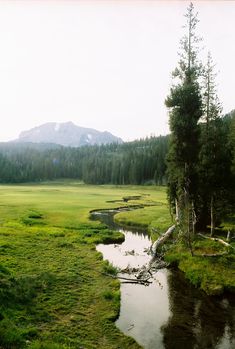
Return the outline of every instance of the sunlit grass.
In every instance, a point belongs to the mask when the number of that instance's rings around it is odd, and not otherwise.
[[[29,185],[0,185],[0,347],[7,348],[53,349],[70,348],[100,348],[104,349],[119,348],[140,348],[133,339],[126,337],[115,327],[114,320],[118,317],[120,302],[119,282],[105,275],[116,272],[114,268],[102,260],[102,255],[96,251],[95,243],[122,242],[123,234],[111,231],[99,222],[89,220],[91,210],[136,205],[147,205],[143,208],[118,214],[115,219],[127,225],[146,227],[155,238],[172,223],[167,204],[165,187],[119,186],[91,186],[72,181],[64,181]],[[233,281],[229,282],[233,275],[234,259],[225,257],[217,262],[210,262],[205,266],[200,258],[191,258],[188,252],[179,245],[170,250],[167,257],[169,261],[176,262],[194,284],[208,289],[208,280],[217,287],[220,273],[222,269],[225,288],[233,287]],[[206,278],[200,278],[206,269]],[[132,200],[131,196],[140,196],[140,198]],[[128,198],[127,202],[122,201],[122,197]],[[199,243],[198,250],[202,248]]]
[[[124,336],[115,326],[114,321],[118,317],[120,303],[119,282],[104,275],[109,266],[103,262],[101,253],[96,252],[95,243],[124,240],[122,234],[113,232],[98,222],[89,221],[89,211],[96,208],[109,208],[118,204],[105,202],[112,200],[120,200],[119,206],[123,196],[136,194],[136,188],[122,188],[90,186],[67,182],[66,185],[58,183],[53,183],[37,185],[0,186],[0,271],[0,346],[14,348],[138,348],[134,340]]]

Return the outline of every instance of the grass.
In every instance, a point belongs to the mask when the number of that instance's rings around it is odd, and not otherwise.
[[[155,237],[169,226],[170,221],[164,188],[158,187],[124,186],[95,186],[83,185],[74,181],[23,185],[0,185],[0,348],[58,349],[77,348],[91,349],[95,348],[110,349],[136,349],[141,347],[132,339],[125,336],[116,328],[114,321],[118,317],[120,305],[120,285],[118,281],[103,274],[116,274],[116,269],[103,260],[101,254],[96,251],[95,244],[100,243],[119,242],[123,240],[123,234],[111,231],[99,222],[89,220],[90,210],[135,205],[148,205],[144,208],[118,214],[114,219],[125,224],[148,228]],[[212,289],[227,289],[234,290],[234,256],[230,255],[210,260],[198,257],[191,257],[180,243],[168,250],[167,257],[170,262],[178,264],[179,267],[193,283],[210,293]],[[202,250],[213,250],[217,248],[204,241],[196,241],[195,248],[199,254]],[[122,198],[129,198],[126,203]]]
[[[185,274],[186,278],[190,280],[191,283],[200,288],[210,295],[218,295],[226,291],[235,292],[235,256],[232,251],[226,255],[215,257],[200,257],[201,254],[219,253],[224,251],[224,248],[217,243],[212,241],[202,241],[198,239],[194,243],[193,247],[195,255],[192,257],[188,250],[187,250],[183,244],[178,244],[167,251],[166,258],[167,261],[178,266]]]
[[[123,238],[122,234],[111,231],[100,223],[89,220],[89,211],[95,208],[107,208],[114,207],[118,203],[106,203],[111,200],[119,200],[126,195],[138,195],[140,188],[132,187],[127,188],[107,186],[103,187],[89,186],[66,182],[66,184],[54,183],[35,185],[0,186],[0,193],[0,347],[7,348],[43,348],[47,349],[68,348],[139,348],[138,344],[132,339],[123,335],[115,326],[114,321],[119,314],[120,300],[119,282],[104,275],[103,273],[116,273],[115,269],[102,259],[102,255],[95,250],[95,244],[102,242],[106,243],[112,241],[120,242]]]
[[[123,212],[116,214],[114,218],[116,222],[125,226],[138,227],[148,229],[151,233],[153,240],[154,240],[158,237],[160,233],[164,232],[169,226],[171,219],[168,208],[166,200],[166,191],[164,187],[157,187],[153,191],[151,187],[145,190],[145,194],[137,201],[130,201],[133,203],[140,204],[144,204],[146,207],[135,210],[127,212]]]

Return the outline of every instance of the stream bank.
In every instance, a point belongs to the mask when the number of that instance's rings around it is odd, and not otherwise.
[[[121,282],[121,302],[120,315],[116,322],[117,327],[127,335],[132,337],[146,349],[181,349],[182,347],[196,349],[204,348],[225,349],[233,349],[235,345],[235,299],[230,295],[225,295],[218,297],[209,297],[203,292],[197,289],[186,280],[180,271],[163,269],[154,274],[152,283],[148,286]],[[125,241],[121,245],[115,244],[105,245],[101,244],[97,246],[97,250],[102,252],[104,258],[117,267],[123,269],[128,266],[138,268],[149,261],[151,257],[146,252],[151,245],[151,240],[146,231],[124,229],[113,222],[114,211],[110,215],[107,210],[98,214],[99,219],[113,229],[117,229],[125,235]],[[120,276],[129,276],[122,273]]]
[[[230,244],[233,245],[228,254],[226,250],[227,248],[217,242],[204,239],[199,234],[193,243],[194,256],[192,257],[189,250],[182,241],[180,242],[175,233],[175,239],[177,238],[177,243],[167,246],[167,251],[165,254],[165,261],[175,266],[184,272],[186,278],[195,286],[203,290],[209,295],[220,295],[226,292],[235,293],[235,255],[234,250],[235,246],[235,242]],[[116,223],[122,225],[123,222],[131,228],[132,225],[143,227],[143,221],[147,228],[148,226],[154,241],[158,238],[161,232],[165,232],[169,227],[170,217],[167,217],[165,205],[159,205],[156,209],[148,207],[141,211],[123,212],[117,214],[114,218]],[[204,255],[216,253],[215,255],[221,252],[225,253],[224,255],[212,257],[207,257]],[[155,217],[152,224],[151,217]]]

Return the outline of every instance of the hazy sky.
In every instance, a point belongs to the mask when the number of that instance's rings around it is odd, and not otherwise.
[[[57,122],[71,121],[80,126],[95,128],[102,131],[107,130],[127,141],[153,134],[166,134],[168,130],[168,118],[164,102],[171,84],[171,73],[178,61],[177,53],[180,39],[184,33],[184,14],[189,1],[107,1],[9,1],[0,1],[0,115],[1,119],[0,142],[16,138],[21,131],[52,121]],[[199,13],[198,33],[203,36],[204,55],[210,50],[219,72],[217,80],[219,96],[226,112],[235,109],[235,1],[194,1],[195,8]]]

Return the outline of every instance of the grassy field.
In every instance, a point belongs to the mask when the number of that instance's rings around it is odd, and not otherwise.
[[[122,212],[115,215],[114,220],[118,223],[128,227],[129,226],[135,226],[144,228],[148,229],[152,236],[153,240],[157,237],[167,229],[171,223],[171,216],[170,216],[166,198],[166,188],[162,187],[155,187],[155,190],[149,188],[149,194],[147,189],[145,189],[145,196],[141,199],[135,202],[137,204],[142,202],[146,206],[140,210],[135,210],[128,212]]]
[[[171,220],[166,202],[165,188],[158,187],[124,186],[90,186],[75,182],[64,181],[38,184],[0,186],[0,348],[58,349],[63,348],[89,349],[98,348],[106,349],[119,348],[137,349],[141,347],[132,339],[124,336],[116,327],[114,322],[119,312],[120,301],[119,282],[102,273],[115,273],[114,268],[102,260],[102,255],[96,251],[95,244],[101,242],[122,241],[123,237],[120,233],[111,231],[99,222],[89,220],[90,210],[110,208],[132,205],[145,205],[143,209],[116,214],[115,219],[125,225],[147,227],[151,233],[155,237],[171,224]],[[219,258],[208,259],[197,257],[192,257],[181,243],[170,247],[167,253],[167,259],[178,266],[192,282],[209,293],[217,292],[226,289],[235,290],[235,259],[233,253]],[[194,248],[197,253],[206,252],[219,249],[218,245],[203,241],[196,241]]]
[[[115,326],[114,321],[118,316],[120,301],[119,282],[103,275],[104,271],[115,272],[109,265],[102,260],[101,254],[96,251],[95,244],[100,242],[121,241],[124,237],[119,233],[112,232],[98,222],[89,221],[89,211],[96,208],[109,208],[138,203],[145,203],[149,205],[164,201],[165,194],[164,190],[151,187],[137,187],[87,186],[74,182],[65,182],[59,183],[54,182],[41,184],[0,186],[0,348],[43,348],[47,349],[60,348],[140,348],[132,339],[122,335]],[[140,200],[134,200],[124,204],[122,197],[133,196],[141,196]],[[143,211],[151,210],[147,216],[152,217],[154,208],[150,206]]]

